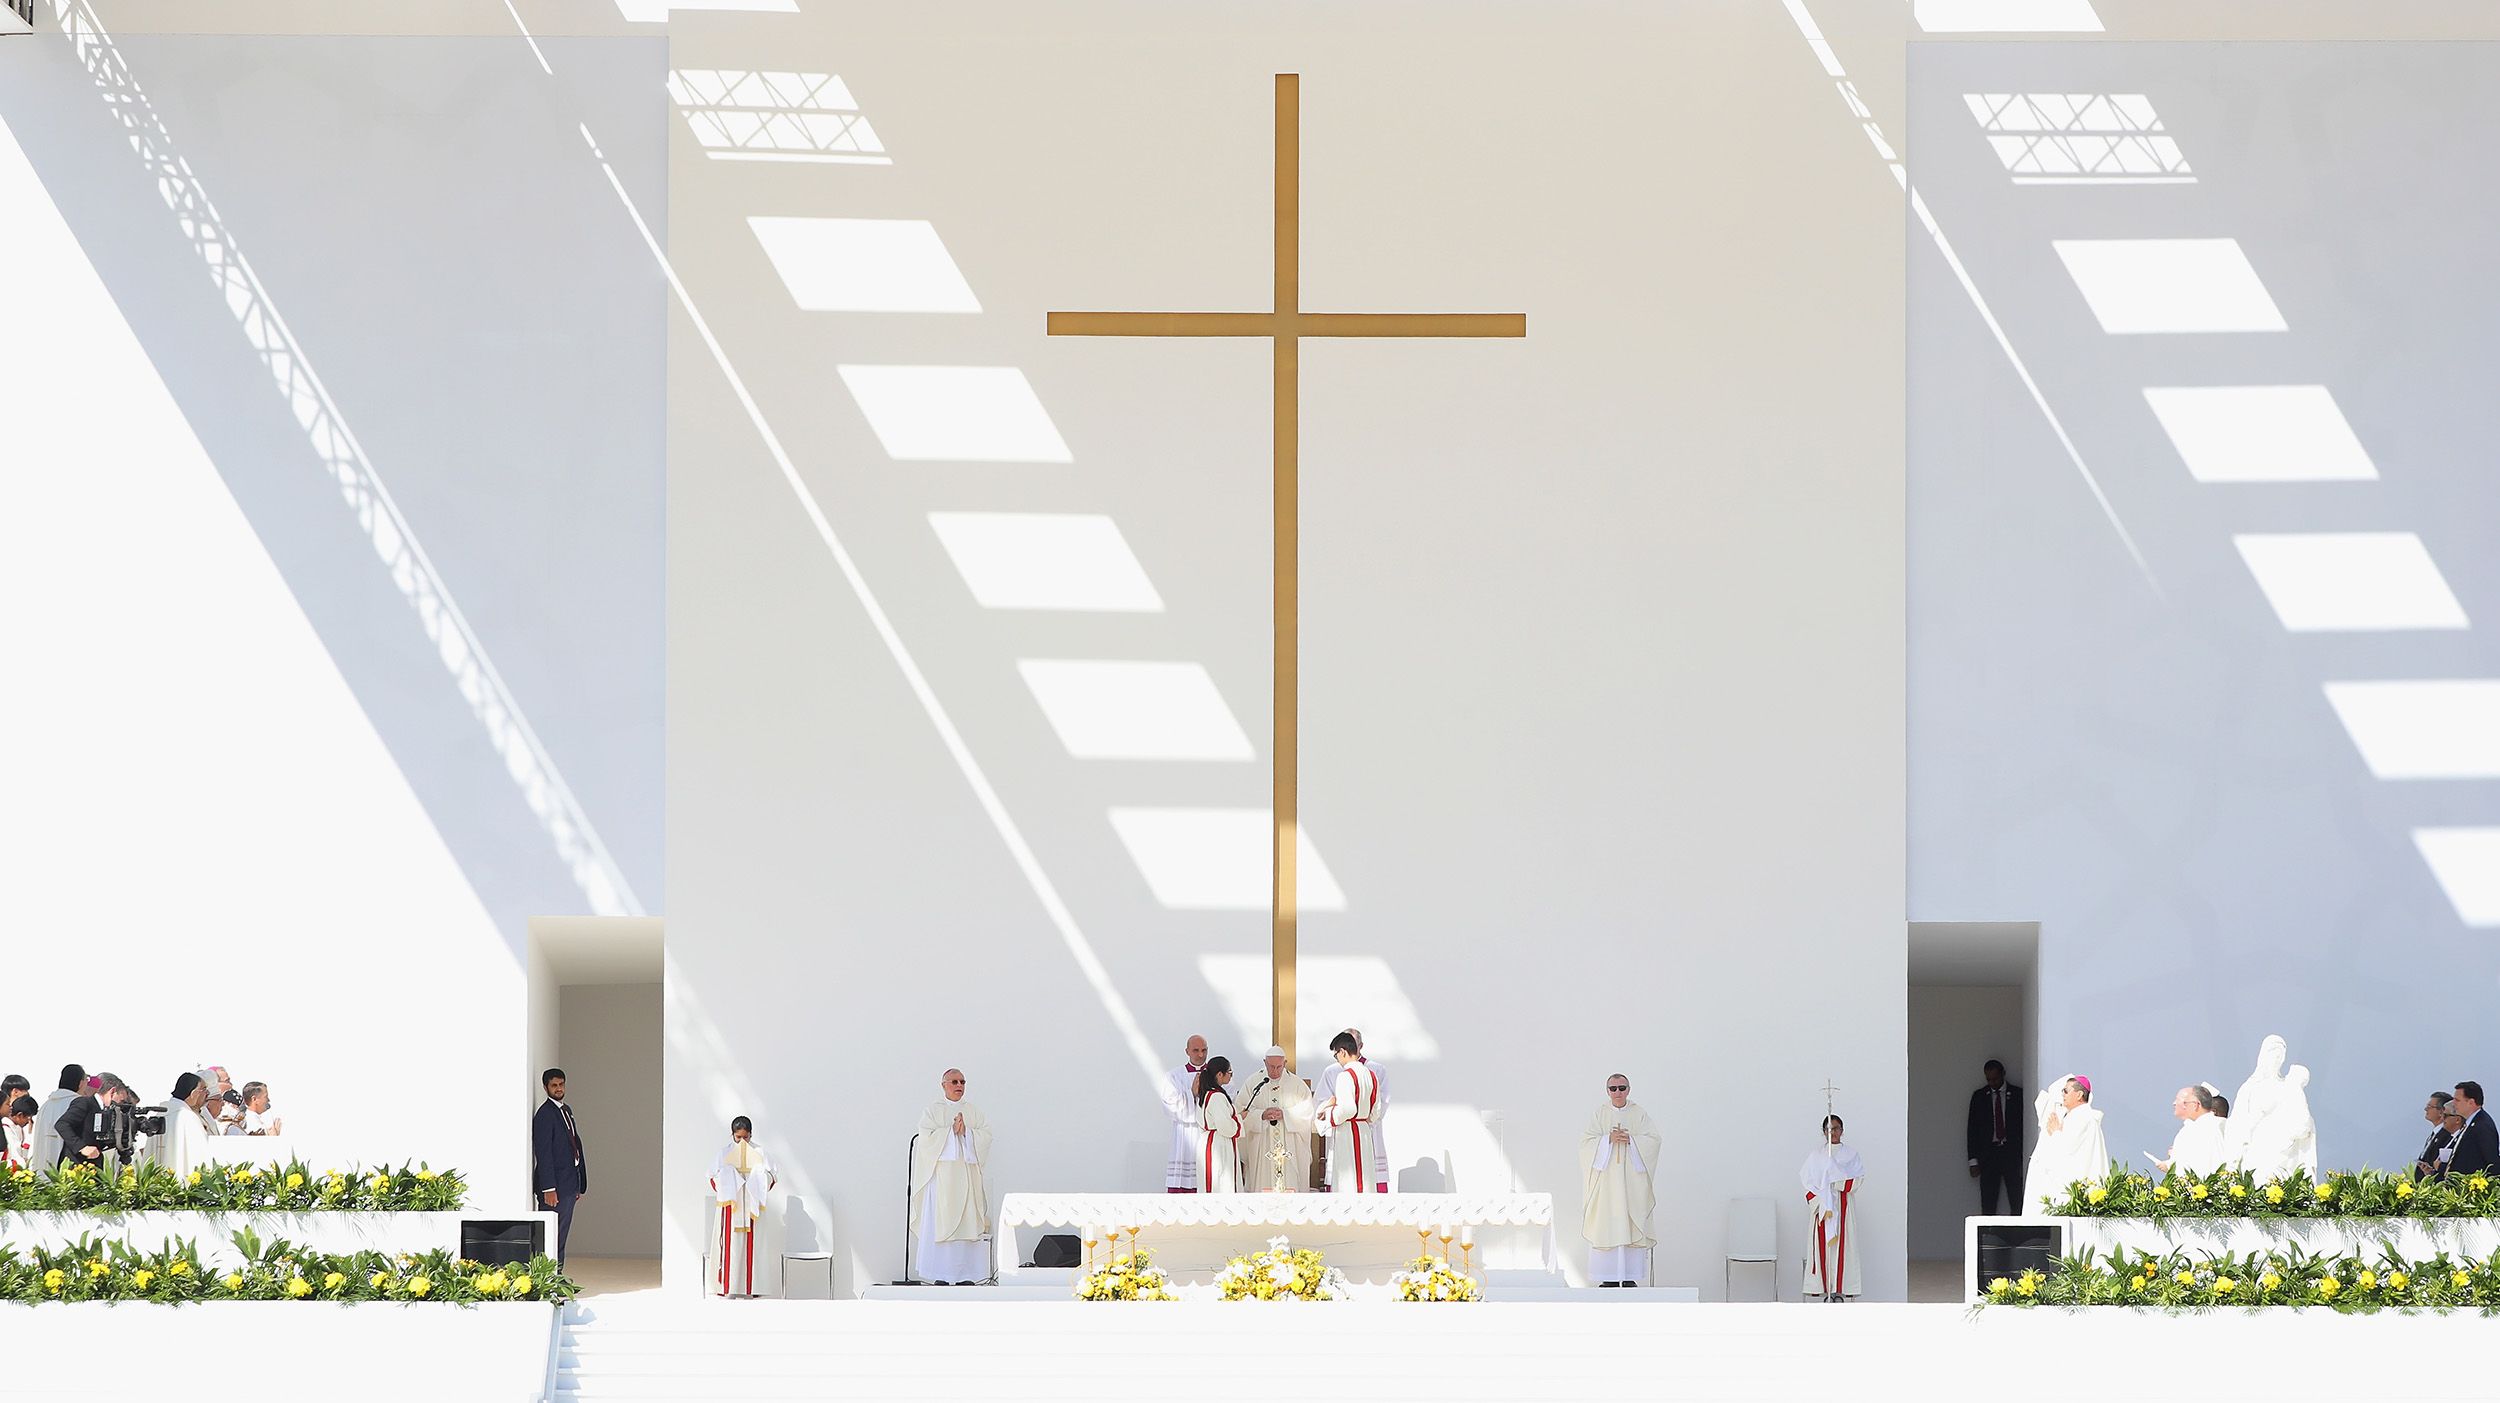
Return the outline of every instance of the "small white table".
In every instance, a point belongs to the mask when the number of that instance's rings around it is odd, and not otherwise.
[[[1535,1267],[1549,1273],[1558,1270],[1553,1204],[1549,1194],[1092,1194],[1011,1193],[1003,1201],[994,1242],[997,1277],[1004,1284],[1020,1274],[1017,1227],[1072,1229],[1082,1236],[1107,1236],[1112,1229],[1143,1228],[1141,1243],[1176,1282],[1208,1281],[1229,1257],[1263,1248],[1269,1239],[1283,1235],[1298,1247],[1316,1248],[1353,1283],[1382,1283],[1419,1253],[1418,1229],[1446,1224],[1475,1234],[1475,1269]],[[1453,1262],[1464,1256],[1452,1242]]]

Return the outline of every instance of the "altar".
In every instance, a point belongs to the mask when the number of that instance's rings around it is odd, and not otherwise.
[[[1319,1251],[1354,1284],[1382,1284],[1421,1252],[1425,1231],[1437,1256],[1441,1226],[1472,1238],[1472,1253],[1454,1236],[1448,1248],[1453,1261],[1471,1260],[1475,1269],[1559,1273],[1552,1198],[1543,1192],[1488,1195],[1419,1193],[1370,1195],[1286,1194],[1083,1194],[1010,1193],[1003,1199],[995,1240],[997,1278],[1005,1284],[1024,1272],[1018,1229],[1073,1232],[1081,1239],[1096,1239],[1095,1255],[1105,1252],[1111,1232],[1141,1231],[1137,1241],[1178,1284],[1204,1284],[1233,1256],[1260,1249],[1274,1236]]]

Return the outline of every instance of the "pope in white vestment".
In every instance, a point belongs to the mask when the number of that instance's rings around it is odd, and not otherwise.
[[[1286,1056],[1280,1046],[1269,1047],[1263,1069],[1239,1101],[1238,1180],[1243,1192],[1302,1192],[1309,1187],[1310,1140],[1314,1132],[1313,1096],[1309,1085],[1285,1066]]]
[[[1590,1247],[1589,1274],[1603,1286],[1631,1286],[1647,1279],[1655,1240],[1649,1228],[1655,1205],[1654,1178],[1662,1138],[1646,1111],[1629,1100],[1629,1080],[1618,1075],[1607,1080],[1608,1103],[1597,1109],[1585,1129],[1580,1155],[1584,1186],[1583,1228]]]
[[[966,1082],[962,1072],[950,1068],[941,1080],[946,1096],[926,1109],[920,1119],[912,1151],[910,1211],[918,1278],[942,1284],[969,1284],[990,1276],[989,1243],[991,1228],[983,1170],[990,1158],[991,1135],[984,1115],[964,1097]]]
[[[743,1238],[743,1294],[752,1298],[757,1231],[769,1205],[769,1194],[778,1181],[768,1154],[752,1140],[752,1122],[742,1114],[731,1121],[731,1139],[714,1164],[706,1183],[721,1211],[718,1295],[729,1296],[733,1277],[733,1250]]]
[[[1840,1142],[1843,1128],[1840,1117],[1826,1116],[1823,1143],[1805,1159],[1800,1175],[1812,1220],[1802,1290],[1808,1298],[1836,1301],[1861,1294],[1862,1254],[1858,1251],[1855,1194],[1864,1175],[1863,1163],[1855,1149]]]
[[[2062,1202],[2076,1181],[2097,1181],[2109,1175],[2111,1167],[2104,1137],[2101,1112],[2090,1106],[2091,1084],[2087,1077],[2070,1074],[2035,1097],[2035,1112],[2041,1133],[2028,1167],[2025,1183],[2035,1211]]]
[[[1201,1173],[1198,1160],[1203,1150],[1203,1124],[1195,1085],[1198,1072],[1207,1060],[1207,1044],[1203,1035],[1192,1035],[1185,1044],[1185,1063],[1169,1072],[1163,1105],[1171,1122],[1171,1149],[1167,1166],[1166,1193],[1197,1193]]]

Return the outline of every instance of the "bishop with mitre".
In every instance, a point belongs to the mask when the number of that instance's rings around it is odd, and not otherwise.
[[[735,1249],[743,1239],[743,1295],[753,1297],[756,1230],[767,1209],[769,1195],[777,1181],[770,1157],[752,1141],[752,1119],[741,1114],[731,1121],[731,1141],[716,1160],[707,1183],[721,1211],[719,1296],[730,1295]]]
[[[1842,1143],[1843,1121],[1838,1115],[1827,1115],[1822,1122],[1822,1142],[1806,1159],[1800,1173],[1812,1222],[1803,1286],[1805,1296],[1833,1303],[1861,1294],[1861,1261],[1853,1218],[1854,1196],[1865,1171],[1858,1152]]]
[[[1647,1111],[1630,1101],[1628,1076],[1619,1073],[1606,1078],[1607,1103],[1595,1111],[1584,1132],[1580,1156],[1584,1186],[1583,1225],[1589,1245],[1589,1275],[1603,1287],[1631,1287],[1647,1279],[1655,1240],[1649,1228],[1655,1205],[1653,1177],[1662,1139]]]
[[[1240,1190],[1247,1192],[1301,1192],[1309,1187],[1310,1140],[1314,1132],[1313,1099],[1309,1085],[1286,1067],[1286,1053],[1280,1045],[1266,1050],[1264,1069],[1240,1100],[1238,1113],[1242,1130],[1237,1142]]]
[[[988,1278],[990,1225],[983,1169],[990,1156],[991,1135],[984,1115],[965,1098],[967,1082],[963,1071],[949,1068],[942,1076],[943,1098],[923,1111],[912,1147],[909,1209],[918,1277],[943,1285],[969,1285]]]

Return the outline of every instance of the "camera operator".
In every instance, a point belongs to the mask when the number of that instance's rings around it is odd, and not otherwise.
[[[101,1165],[114,1146],[97,1124],[99,1113],[108,1107],[129,1105],[135,1102],[135,1094],[116,1074],[99,1074],[97,1091],[72,1098],[54,1123],[61,1145],[56,1163],[84,1163]]]

